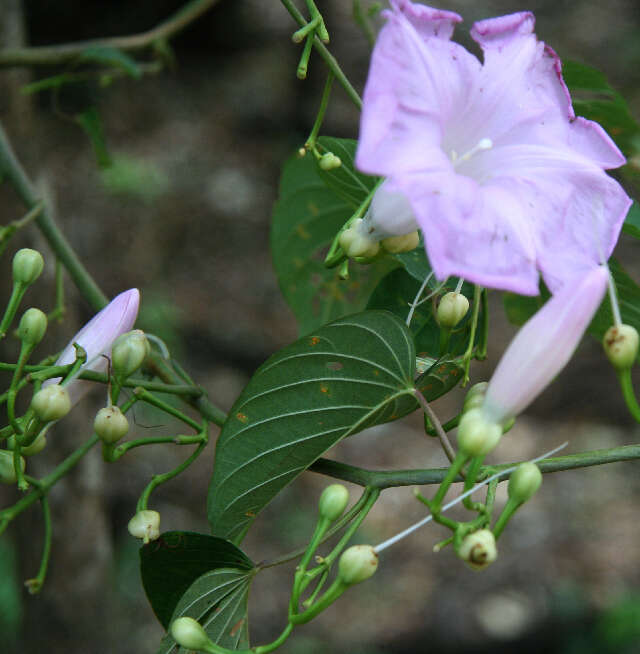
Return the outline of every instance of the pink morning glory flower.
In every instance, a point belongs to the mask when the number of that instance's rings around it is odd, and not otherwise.
[[[597,266],[580,279],[565,284],[518,332],[506,350],[489,383],[482,409],[484,416],[489,422],[501,424],[516,416],[527,407],[564,367],[571,357],[604,296],[608,286],[609,274],[607,266]]]
[[[66,365],[74,362],[76,358],[76,352],[73,344],[77,343],[87,352],[87,359],[81,370],[89,370],[103,373],[107,368],[107,361],[105,357],[109,355],[114,341],[121,335],[131,330],[135,322],[138,312],[140,297],[138,289],[131,289],[118,295],[103,309],[92,318],[69,342],[54,365]],[[91,382],[75,379],[66,386],[72,401],[74,405],[91,387]],[[60,378],[48,380],[43,386],[59,382]]]
[[[474,25],[470,34],[483,50],[483,62],[450,38],[460,15],[403,0],[393,0],[375,47],[365,91],[356,166],[364,172],[387,177],[367,216],[367,233],[378,240],[418,224],[423,231],[428,258],[438,279],[456,275],[481,285],[529,295],[538,294],[540,272],[553,293],[565,283],[585,274],[610,256],[631,201],[619,184],[604,172],[626,163],[621,153],[599,124],[575,116],[561,73],[561,64],[553,50],[535,38],[533,15],[527,11],[481,21]]]

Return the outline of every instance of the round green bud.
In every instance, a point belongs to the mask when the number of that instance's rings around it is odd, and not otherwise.
[[[458,427],[457,439],[460,450],[470,457],[484,456],[496,447],[502,435],[502,429],[500,425],[487,420],[481,408],[474,408],[463,414]]]
[[[21,455],[28,457],[36,455],[44,449],[47,444],[46,435],[46,427],[29,446],[21,447]],[[7,447],[12,450],[15,448],[15,436],[11,436],[7,441]]]
[[[23,315],[18,325],[17,334],[20,340],[27,345],[34,346],[38,344],[42,339],[46,331],[48,322],[45,314],[40,310],[36,308],[29,308]]]
[[[44,261],[42,256],[38,251],[27,248],[22,248],[14,256],[12,266],[14,282],[25,285],[29,285],[36,281],[42,272],[44,265]]]
[[[418,247],[420,238],[418,231],[413,231],[411,233],[399,236],[387,237],[381,241],[381,246],[388,252],[392,254],[402,253],[411,251]]]
[[[110,406],[102,408],[98,411],[94,420],[94,430],[103,443],[110,444],[114,444],[126,435],[129,429],[129,424],[126,417],[117,406]]]
[[[475,408],[479,408],[483,405],[486,392],[488,386],[488,382],[479,382],[471,387],[467,393],[463,405],[463,413]]]
[[[171,635],[178,645],[188,650],[201,651],[206,650],[212,643],[202,626],[195,619],[188,617],[182,617],[175,620],[171,623],[170,630]]]
[[[444,327],[450,328],[454,327],[464,318],[468,311],[469,307],[469,302],[467,298],[460,293],[454,292],[449,292],[444,295],[440,301],[437,311],[437,319],[439,324]]]
[[[618,370],[625,370],[631,367],[634,363],[638,354],[639,340],[638,332],[633,326],[623,324],[618,326],[613,326],[608,329],[603,338],[603,345],[605,352],[611,363]]]
[[[332,484],[325,489],[321,495],[319,502],[319,512],[321,516],[333,522],[341,516],[345,509],[349,500],[349,493],[346,487],[340,484]]]
[[[319,167],[324,171],[330,171],[339,167],[342,165],[341,159],[330,151],[321,156],[318,162]]]
[[[458,556],[468,564],[473,570],[480,570],[485,568],[496,560],[498,554],[494,535],[489,529],[482,529],[466,536],[459,547],[457,551]]]
[[[345,585],[351,585],[359,583],[369,578],[376,572],[378,565],[378,556],[373,547],[369,545],[357,545],[351,547],[344,551],[339,560],[338,577]]]
[[[339,237],[339,244],[347,255],[352,258],[359,257],[372,258],[378,254],[380,247],[379,242],[367,236],[364,232],[361,226],[363,219],[356,219],[352,226],[342,232]]]
[[[113,345],[112,349],[111,358],[113,370],[116,376],[123,378],[127,377],[140,368],[150,351],[149,341],[143,331],[139,330],[134,330],[123,334],[117,338]]]
[[[11,484],[15,483],[17,480],[13,459],[13,452],[5,450],[0,450],[0,483]],[[25,468],[25,461],[22,456],[20,459],[20,465],[23,472]]]
[[[58,420],[65,416],[71,410],[71,402],[67,390],[58,384],[52,384],[38,391],[33,397],[31,402],[31,406],[37,417],[43,422],[48,422]]]
[[[134,537],[142,539],[144,544],[157,539],[160,534],[160,514],[152,510],[142,510],[135,514],[128,524],[128,531]]]
[[[542,482],[542,473],[536,464],[527,462],[518,466],[510,476],[508,484],[508,497],[522,503],[528,501],[538,490]]]

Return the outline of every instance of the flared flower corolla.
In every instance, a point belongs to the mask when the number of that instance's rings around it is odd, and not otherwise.
[[[609,273],[606,266],[597,266],[582,278],[567,284],[557,293],[520,329],[506,350],[489,383],[481,411],[488,422],[503,424],[523,411],[556,376],[568,362],[607,291]]]
[[[553,50],[535,38],[533,14],[523,12],[477,22],[470,34],[483,50],[483,62],[450,39],[460,15],[403,0],[391,0],[392,10],[384,12],[387,20],[378,37],[365,90],[356,165],[361,171],[388,178],[375,196],[367,221],[370,236],[379,238],[421,227],[430,263],[439,280],[455,275],[481,285],[529,295],[538,294],[540,272],[553,293],[566,282],[585,274],[610,256],[631,201],[619,184],[603,171],[624,165],[624,157],[599,124],[575,116],[561,73],[561,64]]]
[[[107,359],[104,357],[109,355],[114,341],[121,335],[131,330],[137,317],[140,298],[139,289],[131,289],[118,295],[103,309],[98,313],[75,335],[62,352],[55,365],[66,365],[74,362],[76,358],[75,342],[86,351],[87,359],[81,370],[89,370],[97,372],[104,372],[107,368]],[[75,379],[66,388],[70,396],[73,405],[91,388],[91,382]],[[47,380],[46,385],[59,382],[61,378]]]

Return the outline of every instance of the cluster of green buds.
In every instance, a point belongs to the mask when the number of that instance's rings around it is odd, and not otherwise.
[[[328,172],[335,169],[339,168],[342,164],[341,160],[338,156],[331,152],[325,152],[318,160],[318,164],[321,170]]]
[[[417,230],[403,235],[391,236],[381,239],[374,238],[367,230],[367,220],[358,217],[345,229],[339,234],[339,243],[342,249],[348,257],[357,259],[369,260],[374,258],[382,251],[392,254],[404,253],[414,250],[419,244],[419,235]]]

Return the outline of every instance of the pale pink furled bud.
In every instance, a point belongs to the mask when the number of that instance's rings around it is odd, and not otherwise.
[[[606,266],[596,266],[583,277],[566,284],[521,328],[506,350],[489,383],[482,410],[487,420],[504,425],[509,420],[523,411],[556,376],[569,360],[602,300],[607,289],[609,274]]]
[[[105,356],[109,356],[114,342],[120,335],[131,330],[137,317],[140,297],[138,289],[131,289],[118,295],[103,309],[90,320],[73,338],[67,345],[56,362],[56,365],[63,365],[72,363],[76,359],[75,342],[86,351],[87,359],[81,370],[89,370],[97,372],[104,372],[107,368],[107,361]],[[77,403],[91,387],[91,382],[76,379],[66,386],[71,398],[72,404]],[[43,386],[59,382],[60,378],[48,380]]]

